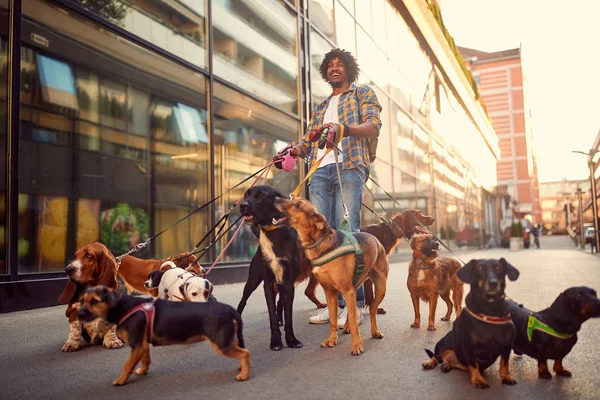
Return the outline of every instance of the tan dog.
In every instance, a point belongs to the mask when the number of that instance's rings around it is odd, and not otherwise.
[[[134,291],[145,294],[147,293],[156,298],[158,294],[156,289],[147,289],[144,284],[148,278],[148,275],[155,270],[166,270],[170,268],[161,268],[162,265],[168,261],[172,261],[176,267],[188,270],[193,273],[198,274],[202,273],[202,268],[198,265],[196,257],[189,253],[183,253],[170,257],[165,260],[151,259],[142,259],[131,256],[125,256],[118,267],[118,274],[123,280],[126,286],[129,295]]]
[[[387,279],[389,267],[386,253],[381,243],[372,235],[365,233],[353,233],[364,254],[364,271],[359,275],[357,283],[353,286],[353,277],[356,266],[356,258],[354,253],[343,254],[320,266],[314,267],[312,271],[320,285],[323,287],[330,312],[330,336],[322,342],[321,347],[333,347],[338,342],[337,329],[338,292],[342,293],[346,301],[348,309],[348,318],[343,332],[352,334],[352,355],[361,355],[364,351],[363,343],[359,333],[356,309],[356,288],[369,277],[375,286],[374,299],[370,309],[371,336],[380,340],[384,336],[378,329],[376,319],[377,308],[385,296]],[[276,201],[276,207],[285,214],[290,225],[297,231],[306,255],[309,260],[313,260],[338,247],[339,238],[337,232],[329,227],[323,216],[317,212],[316,207],[306,200],[299,198],[291,200],[280,198]]]
[[[407,284],[414,308],[415,320],[410,326],[416,328],[420,327],[420,306],[419,299],[429,303],[429,309],[428,330],[435,330],[435,317],[438,295],[446,302],[447,312],[441,321],[449,321],[452,314],[453,303],[450,297],[454,300],[454,307],[458,317],[462,311],[463,284],[455,273],[462,267],[459,261],[452,258],[438,257],[439,244],[431,234],[414,234],[410,242],[413,253],[412,259],[409,265],[409,274],[407,280]]]

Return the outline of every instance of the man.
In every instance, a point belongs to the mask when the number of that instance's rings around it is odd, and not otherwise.
[[[531,236],[533,236],[535,245],[536,245],[536,248],[540,249],[540,239],[539,241],[540,230],[539,226],[536,224],[534,224],[534,225],[530,232]]]
[[[369,86],[355,86],[360,70],[356,60],[349,51],[334,49],[325,55],[319,69],[321,76],[332,88],[332,94],[314,109],[304,139],[297,146],[293,141],[290,153],[295,157],[310,157],[311,164],[322,158],[328,147],[335,145],[340,150],[336,161],[334,150],[329,152],[322,161],[310,180],[310,200],[324,216],[328,223],[335,229],[340,227],[344,221],[345,216],[335,163],[339,164],[343,195],[347,207],[349,228],[353,232],[359,232],[362,195],[369,168],[369,151],[367,139],[377,137],[381,128],[380,113],[381,109],[375,93]],[[324,324],[329,323],[329,311],[326,307],[318,314],[309,319],[309,323]],[[357,291],[357,306],[361,308],[357,314],[361,323],[364,304],[364,289],[362,285]],[[343,329],[347,316],[344,298],[340,295],[339,305],[343,309],[338,318],[338,326]],[[326,127],[328,131],[328,146],[319,146],[318,139]]]

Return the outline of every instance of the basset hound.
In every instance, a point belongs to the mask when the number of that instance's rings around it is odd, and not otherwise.
[[[83,323],[77,319],[81,296],[87,288],[99,285],[103,285],[113,289],[117,289],[117,264],[114,256],[103,244],[97,242],[84,246],[76,251],[74,260],[69,263],[65,270],[69,278],[65,288],[58,299],[61,304],[68,304],[66,315],[69,321],[69,337],[62,348],[62,352],[74,352],[82,348],[82,337],[92,344],[102,343],[106,348],[121,348],[123,344],[116,334],[115,330],[116,326],[100,319]]]

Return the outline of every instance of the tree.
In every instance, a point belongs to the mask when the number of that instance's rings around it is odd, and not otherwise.
[[[129,7],[117,0],[70,0],[74,3],[104,18],[105,18],[118,25],[122,25],[124,19],[127,14]]]

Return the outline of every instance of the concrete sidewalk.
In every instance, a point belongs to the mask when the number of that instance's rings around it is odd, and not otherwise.
[[[407,261],[391,265],[386,297],[382,305],[388,309],[388,314],[378,318],[380,329],[386,335],[383,340],[370,339],[368,319],[360,326],[366,353],[359,357],[350,356],[350,337],[340,333],[338,345],[332,349],[321,349],[318,343],[328,335],[328,325],[308,325],[308,317],[315,313],[314,306],[303,295],[304,284],[297,288],[294,315],[295,335],[305,344],[302,349],[285,348],[276,353],[269,349],[268,317],[262,290],[257,290],[251,298],[243,315],[245,341],[251,353],[251,376],[249,382],[235,383],[236,362],[219,356],[206,343],[152,348],[152,367],[147,377],[132,376],[125,387],[112,387],[111,382],[121,371],[130,349],[110,350],[90,345],[77,353],[62,353],[61,348],[69,333],[63,306],[0,315],[0,399],[176,399],[180,398],[219,399],[257,399],[274,398],[297,399],[351,398],[362,399],[479,399],[484,396],[488,399],[600,399],[599,373],[596,365],[600,355],[600,321],[592,320],[583,325],[577,344],[564,363],[573,374],[573,378],[554,378],[550,381],[537,379],[537,362],[527,357],[511,357],[510,366],[518,383],[515,387],[501,386],[496,363],[484,373],[492,389],[483,391],[472,388],[467,373],[456,371],[447,374],[422,370],[421,363],[427,359],[423,348],[431,348],[451,327],[451,323],[439,322],[444,306],[438,307],[437,330],[429,333],[425,328],[410,329],[413,314],[410,297],[406,288]],[[504,257],[521,271],[520,279],[507,283],[507,295],[535,310],[549,306],[559,293],[570,286],[585,285],[600,290],[600,259],[567,244],[559,237],[543,237],[541,249],[530,249],[512,253],[503,248],[459,254],[462,259]],[[236,306],[244,284],[215,286],[215,294],[220,301]],[[427,315],[426,306],[422,305],[422,316]],[[320,289],[317,296],[325,298]]]

